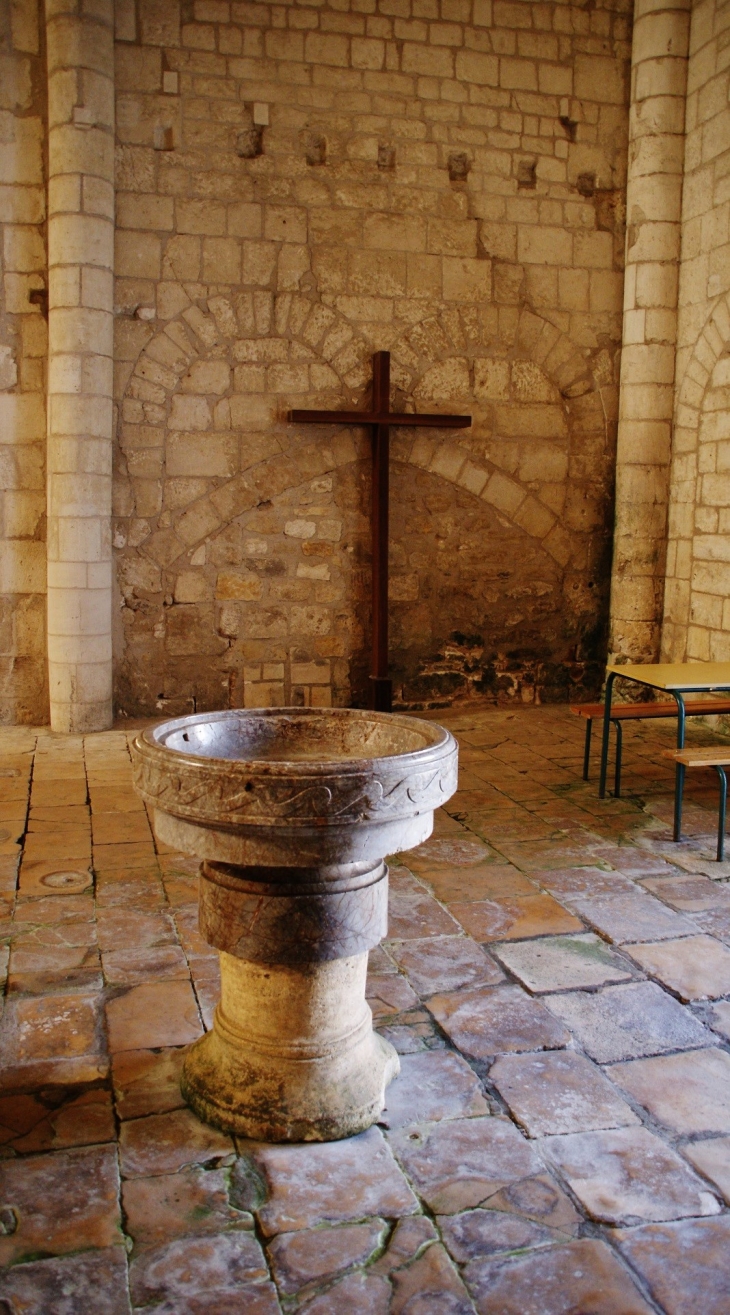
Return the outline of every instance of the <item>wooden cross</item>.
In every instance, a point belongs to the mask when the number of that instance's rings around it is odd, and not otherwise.
[[[388,553],[389,531],[389,435],[391,426],[454,428],[465,428],[471,424],[471,416],[404,413],[391,412],[390,407],[390,352],[380,351],[373,355],[372,410],[364,412],[344,411],[291,410],[288,414],[289,423],[364,425],[372,427],[372,650],[369,705],[372,710],[390,712],[392,708],[392,683],[388,676]]]

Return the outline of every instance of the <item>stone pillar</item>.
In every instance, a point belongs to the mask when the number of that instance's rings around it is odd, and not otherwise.
[[[49,303],[48,447],[47,452],[48,554],[48,644],[51,726],[57,731],[80,732],[104,729],[111,724],[111,505],[114,156],[113,6],[110,0],[46,0],[48,77]]]
[[[627,193],[626,265],[616,481],[616,512],[611,605],[610,661],[656,661],[659,653],[664,575],[674,384],[688,42],[691,0],[635,0]]]

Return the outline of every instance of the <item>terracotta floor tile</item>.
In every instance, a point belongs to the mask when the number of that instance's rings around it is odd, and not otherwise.
[[[569,992],[543,997],[544,1004],[572,1031],[588,1054],[600,1063],[614,1062],[683,1049],[713,1045],[713,1038],[692,1013],[654,983],[641,982],[608,987],[596,992]]]
[[[482,864],[492,856],[488,846],[474,840],[468,835],[445,838],[431,838],[420,846],[404,855],[405,861],[419,871],[423,867],[439,866],[458,867],[471,867]]]
[[[718,1048],[634,1061],[613,1066],[610,1071],[613,1081],[648,1110],[653,1117],[676,1133],[682,1134],[730,1132],[730,1055]]]
[[[721,1210],[716,1197],[675,1152],[645,1128],[639,1127],[546,1138],[540,1148],[568,1184],[590,1217],[600,1222],[616,1225],[646,1221],[665,1221],[690,1216],[716,1215]]]
[[[57,894],[24,900],[18,899],[15,911],[15,924],[17,928],[23,930],[28,927],[68,920],[84,922],[91,922],[94,916],[94,900],[89,892],[82,894]]]
[[[713,1030],[730,1041],[730,1001],[714,1003],[708,1014],[708,1021]]]
[[[121,1120],[131,1119],[154,1113],[161,1113],[183,1107],[184,1103],[180,1090],[180,1078],[185,1049],[181,1048],[119,1051],[112,1057],[112,1076],[114,1095],[118,1115]]]
[[[690,919],[668,908],[660,901],[636,889],[632,892],[608,896],[602,895],[570,899],[570,906],[591,926],[615,943],[622,944],[627,942],[664,940],[696,933],[696,926]]]
[[[105,1076],[108,1070],[108,1060],[104,1044],[100,998],[96,995],[70,994],[46,995],[37,999],[12,998],[7,1001],[0,1029],[3,1052],[3,1069],[0,1075],[0,1090],[5,1092],[37,1089],[50,1085],[92,1083]]]
[[[115,1141],[116,1135],[111,1096],[107,1090],[95,1089],[77,1094],[78,1088],[71,1087],[67,1095],[52,1089],[44,1094],[44,1099],[28,1094],[0,1097],[0,1144],[20,1154],[26,1154]]]
[[[404,977],[399,974],[388,973],[380,975],[369,975],[367,981],[366,994],[375,1022],[418,1006],[419,1000]]]
[[[362,1223],[307,1229],[291,1233],[283,1233],[272,1239],[267,1248],[277,1286],[283,1294],[290,1295],[310,1286],[319,1284],[353,1266],[364,1264],[383,1244],[387,1235],[387,1226],[382,1219],[376,1218]]]
[[[194,994],[190,982],[174,981],[161,981],[136,986],[107,1003],[106,1008],[110,1050],[114,1052],[122,1050],[134,1050],[182,1045],[195,1040],[203,1031]]]
[[[145,868],[155,861],[155,851],[151,841],[147,843],[94,844],[93,851],[94,867],[98,870]]]
[[[185,1108],[126,1121],[122,1124],[120,1134],[120,1149],[123,1178],[147,1177],[174,1173],[183,1168],[210,1163],[214,1168],[232,1160],[234,1153],[233,1143],[229,1137],[201,1122],[189,1109]]]
[[[571,1051],[555,1051],[538,1054],[503,1055],[491,1067],[489,1078],[503,1097],[513,1116],[525,1129],[530,1137],[611,1128],[637,1124],[639,1120],[600,1070],[583,1056]]]
[[[687,1220],[676,1223],[652,1224],[618,1233],[620,1249],[645,1281],[652,1296],[669,1315],[727,1315],[730,1271],[730,1214],[717,1219]]]
[[[718,1191],[726,1204],[730,1204],[730,1136],[715,1137],[689,1143],[684,1143],[681,1148],[682,1154]]]
[[[528,896],[469,903],[450,903],[450,910],[467,932],[477,941],[494,941],[583,931],[583,925],[580,920],[567,911],[549,895],[534,893]]]
[[[434,867],[424,868],[418,872],[440,901],[447,903],[480,901],[486,899],[537,894],[535,885],[514,867],[503,863],[493,863],[476,867],[445,868],[439,869]]]
[[[633,975],[628,964],[592,933],[573,936],[556,936],[535,941],[517,942],[493,946],[493,954],[532,991],[543,992],[568,988],[597,986],[631,979]]]
[[[94,810],[92,816],[92,825],[93,839],[95,847],[112,844],[145,843],[151,843],[151,833],[146,813],[137,811],[99,812]]]
[[[502,970],[488,954],[470,938],[465,936],[441,936],[391,943],[390,950],[393,959],[405,973],[414,988],[422,996],[427,997],[435,992],[450,990],[473,984],[493,984],[505,980]]]
[[[382,1125],[392,1130],[417,1123],[489,1114],[489,1109],[477,1076],[462,1057],[444,1049],[401,1057],[401,1073],[386,1089],[384,1110],[380,1120]]]
[[[10,1160],[0,1160],[0,1197],[5,1208],[13,1211],[17,1224],[14,1232],[0,1236],[0,1266],[36,1258],[38,1253],[59,1254],[92,1247],[99,1248],[113,1246],[121,1241],[121,1219],[118,1200],[119,1182],[116,1151],[114,1147],[90,1147]]]
[[[517,1215],[490,1209],[475,1209],[452,1216],[440,1216],[438,1222],[446,1245],[454,1260],[463,1265],[473,1260],[554,1244],[556,1242],[571,1240],[568,1235]]]
[[[325,1292],[314,1296],[299,1307],[303,1315],[342,1315],[346,1311],[351,1315],[389,1315],[391,1308],[391,1288],[386,1279],[377,1274],[356,1272],[337,1282]]]
[[[402,891],[391,886],[389,899],[387,940],[403,940],[420,938],[424,936],[449,935],[459,934],[459,924],[422,887],[418,892]]]
[[[410,1265],[394,1270],[392,1277],[394,1293],[390,1309],[393,1315],[407,1315],[420,1305],[425,1311],[447,1310],[450,1315],[474,1315],[474,1307],[460,1278],[444,1247],[439,1243],[434,1243],[426,1248]]]
[[[78,894],[91,890],[93,883],[93,878],[87,863],[74,860],[50,859],[31,861],[24,858],[20,866],[19,887],[19,894],[25,898],[56,896],[63,897],[73,893]]]
[[[551,1049],[568,1045],[570,1034],[539,1001],[532,998],[517,986],[506,985],[488,989],[478,987],[430,997],[427,1007],[454,1044],[463,1053],[474,1058],[485,1059],[507,1052]]]
[[[682,1000],[715,999],[730,993],[730,950],[710,936],[697,935],[686,938],[651,944],[632,944],[625,947],[627,952],[642,968],[678,994]]]
[[[265,1236],[310,1227],[319,1222],[330,1223],[344,1222],[373,1215],[377,1210],[387,1218],[415,1213],[418,1204],[379,1129],[373,1128],[345,1141],[305,1145],[257,1145],[248,1151],[253,1162],[268,1184],[269,1196],[256,1213]]]
[[[162,910],[151,912],[140,912],[135,909],[120,909],[107,907],[98,911],[97,918],[99,944],[102,950],[119,951],[126,948],[141,949],[164,944],[174,944],[177,940],[175,927],[170,913]]]
[[[584,1239],[547,1250],[530,1251],[527,1256],[504,1260],[475,1260],[466,1267],[465,1279],[480,1315],[569,1315],[586,1312],[592,1315],[650,1315],[651,1308],[643,1298],[626,1270],[606,1244],[598,1240]]]
[[[202,1169],[196,1168],[153,1177],[127,1179],[123,1185],[122,1198],[125,1220],[125,1230],[133,1239],[138,1248],[181,1236],[192,1236],[204,1233],[220,1233],[233,1229],[252,1229],[254,1221],[251,1212],[235,1209],[229,1200],[227,1171],[219,1169]]]
[[[690,912],[719,908],[730,909],[730,886],[717,884],[704,876],[682,876],[667,878],[654,878],[642,880],[642,887],[651,891],[670,907],[679,911]]]
[[[137,950],[129,949],[102,953],[102,962],[105,980],[110,986],[133,986],[161,980],[188,980],[190,974],[187,960],[180,946],[173,944],[169,944]]]
[[[447,1121],[442,1123],[402,1129],[390,1134],[389,1140],[409,1177],[430,1209],[441,1214],[452,1214],[483,1204],[509,1184],[540,1173],[543,1167],[534,1149],[507,1119],[489,1117]]]
[[[173,1309],[191,1296],[201,1296],[206,1299],[208,1311],[218,1311],[218,1298],[227,1295],[236,1297],[240,1311],[250,1310],[246,1300],[249,1289],[255,1295],[256,1287],[268,1280],[268,1272],[260,1244],[249,1231],[236,1231],[215,1235],[183,1238],[142,1250],[130,1263],[130,1287],[133,1303],[147,1306],[152,1301],[166,1300]]]
[[[0,1275],[0,1296],[8,1305],[8,1309],[21,1315],[71,1315],[130,1315],[127,1281],[127,1259],[125,1250],[121,1245],[94,1251],[18,1265]]]
[[[85,776],[81,775],[65,779],[43,780],[34,778],[31,799],[31,807],[58,807],[78,805],[85,805],[87,801],[87,789]]]

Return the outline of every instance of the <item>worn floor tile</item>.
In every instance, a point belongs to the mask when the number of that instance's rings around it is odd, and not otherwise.
[[[557,936],[543,940],[522,942],[493,946],[493,954],[532,991],[539,992],[601,985],[631,979],[633,975],[630,966],[592,933],[573,936]]]
[[[417,868],[419,874],[433,891],[437,899],[448,904],[456,901],[467,902],[537,894],[535,885],[514,866],[502,862],[483,864],[477,867],[445,868],[439,869],[433,866]]]
[[[426,997],[436,992],[453,990],[459,987],[480,984],[493,984],[504,980],[504,973],[494,960],[471,938],[463,936],[439,936],[431,938],[391,943],[390,952],[397,965],[404,971],[415,991]]]
[[[317,1286],[325,1280],[353,1267],[364,1264],[384,1243],[389,1228],[383,1219],[377,1218],[362,1223],[341,1225],[328,1228],[322,1227],[281,1234],[271,1240],[267,1248],[277,1286],[283,1294],[290,1295],[312,1285]]]
[[[379,1129],[373,1128],[346,1141],[304,1145],[285,1145],[241,1144],[268,1185],[269,1195],[257,1212],[265,1236],[313,1226],[318,1223],[338,1223],[377,1214],[392,1218],[416,1212],[418,1204]]]
[[[708,935],[696,935],[687,938],[650,944],[634,944],[625,946],[626,951],[642,968],[678,994],[682,1000],[716,999],[730,993],[730,950]]]
[[[131,1315],[127,1287],[127,1257],[122,1245],[55,1258],[45,1259],[18,1265],[0,1274],[0,1300],[16,1315],[71,1315]]]
[[[651,1295],[669,1315],[727,1315],[730,1286],[730,1214],[720,1218],[703,1220],[687,1220],[676,1223],[652,1224],[622,1232],[618,1235],[620,1249],[647,1284]]]
[[[715,1215],[721,1209],[715,1196],[674,1151],[646,1129],[639,1127],[583,1133],[543,1139],[540,1148],[568,1184],[590,1217],[600,1222],[615,1224],[670,1220],[690,1216]]]
[[[481,1115],[489,1113],[479,1080],[462,1057],[446,1050],[435,1050],[401,1057],[401,1074],[386,1088],[384,1109],[380,1122],[390,1130],[421,1122]]]
[[[493,988],[474,988],[431,997],[428,1001],[428,1008],[451,1040],[465,1054],[480,1060],[511,1051],[528,1051],[558,1048],[568,1044],[570,1035],[545,1007],[542,1002],[531,997],[518,986],[506,985]]]
[[[640,1121],[599,1069],[583,1056],[571,1051],[554,1051],[533,1055],[505,1055],[500,1057],[491,1068],[489,1076],[507,1104],[512,1114],[531,1137],[617,1127],[635,1124]]]
[[[411,1180],[429,1207],[439,1213],[455,1213],[483,1204],[508,1184],[540,1173],[543,1167],[533,1148],[509,1121],[501,1118],[475,1118],[400,1130],[390,1135],[391,1144]]]
[[[450,915],[425,889],[414,882],[412,887],[402,888],[392,882],[389,899],[387,940],[403,940],[420,938],[424,936],[455,935],[460,931],[459,925]]]
[[[531,895],[469,903],[452,902],[449,907],[453,915],[476,941],[491,941],[583,931],[583,923],[548,894],[532,893]]]
[[[5,1209],[11,1211],[15,1221],[15,1229],[0,1236],[0,1266],[44,1255],[60,1254],[91,1247],[102,1248],[117,1245],[121,1240],[117,1157],[114,1147],[91,1147],[0,1161],[0,1198]]]
[[[644,888],[651,891],[672,908],[685,912],[701,911],[719,908],[730,908],[730,886],[717,884],[705,876],[698,875],[666,878],[649,878],[641,881]]]
[[[183,1106],[184,1102],[180,1090],[180,1078],[185,1051],[182,1047],[156,1050],[134,1050],[117,1052],[112,1059],[112,1077],[115,1102],[119,1118],[123,1120],[131,1119],[154,1113],[163,1113]]]
[[[675,937],[690,936],[696,933],[696,926],[690,919],[668,908],[659,900],[635,890],[629,893],[608,896],[570,897],[571,906],[584,920],[614,943],[621,944],[628,942],[665,940]]]
[[[195,1040],[203,1031],[195,997],[189,981],[163,981],[139,985],[109,1001],[106,1009],[110,1048],[112,1052],[182,1045]]]
[[[247,1286],[268,1280],[268,1271],[260,1244],[249,1231],[234,1231],[220,1234],[181,1238],[154,1247],[144,1248],[131,1260],[129,1277],[132,1300],[135,1305],[146,1305],[161,1298],[174,1302],[199,1294],[205,1296],[209,1309],[216,1310],[216,1298],[228,1294],[237,1297],[241,1309]]]
[[[221,1233],[230,1229],[253,1228],[253,1216],[249,1211],[234,1209],[229,1200],[227,1171],[221,1169],[193,1168],[174,1173],[146,1178],[132,1178],[123,1183],[122,1200],[125,1218],[125,1230],[137,1245],[147,1245],[180,1236],[204,1233]]]
[[[104,1077],[109,1068],[104,1042],[100,996],[68,993],[30,998],[10,998],[6,1003],[0,1030],[3,1053],[3,1067],[0,1076],[0,1091],[37,1089],[52,1084],[90,1083]]]
[[[120,1127],[120,1152],[123,1178],[144,1177],[171,1173],[188,1166],[207,1164],[216,1167],[232,1158],[234,1152],[233,1143],[228,1136],[203,1123],[187,1108],[125,1121]]]
[[[391,1306],[392,1315],[405,1315],[418,1310],[437,1312],[441,1310],[448,1311],[448,1315],[474,1315],[474,1308],[467,1292],[445,1248],[440,1243],[436,1242],[427,1247],[410,1265],[394,1270],[391,1279],[394,1291]]]
[[[718,1048],[633,1061],[611,1067],[611,1078],[661,1123],[679,1134],[730,1132],[730,1055]]]
[[[376,1022],[384,1018],[418,1007],[419,999],[405,978],[400,973],[388,973],[384,974],[372,974],[367,977],[366,996]]]
[[[50,1088],[37,1095],[21,1093],[0,1098],[0,1145],[19,1154],[26,1154],[115,1141],[116,1133],[111,1096],[108,1091],[98,1088],[79,1092],[78,1086],[66,1088]]]
[[[573,1033],[590,1056],[601,1063],[612,1062],[713,1044],[713,1037],[689,1011],[655,983],[640,982],[607,987],[594,993],[585,991],[561,993],[543,997],[543,1002]]]
[[[439,1216],[438,1221],[445,1243],[454,1260],[463,1265],[473,1260],[554,1244],[556,1242],[570,1240],[568,1235],[517,1215],[494,1210],[477,1208],[452,1216]]]
[[[474,1260],[465,1269],[465,1279],[480,1315],[585,1315],[650,1315],[651,1308],[641,1295],[626,1269],[602,1240],[585,1239],[545,1250],[530,1251],[527,1256],[504,1260]]]
[[[299,1308],[303,1315],[349,1315],[390,1315],[392,1290],[388,1281],[379,1274],[356,1272],[337,1282],[325,1292],[305,1301]]]
[[[683,1156],[716,1187],[727,1204],[730,1204],[730,1137],[716,1137],[683,1144],[681,1148]]]

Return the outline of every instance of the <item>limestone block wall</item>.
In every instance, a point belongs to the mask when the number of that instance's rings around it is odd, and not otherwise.
[[[287,426],[287,407],[360,406],[367,401],[372,351],[390,349],[395,403],[400,407],[472,411],[474,426],[468,433],[394,434],[391,618],[397,700],[412,706],[475,692],[531,699],[598,687],[604,652],[621,309],[630,17],[626,4],[494,3],[483,0],[337,0],[337,4],[252,4],[214,0],[142,0],[138,7],[119,1],[116,8],[116,395],[118,407],[114,537],[120,595],[116,638],[118,705],[127,712],[181,711],[230,703],[342,703],[364,697],[368,634],[369,482],[367,439],[361,430]]]
[[[706,0],[693,6],[688,71],[685,164],[673,452],[663,639],[663,655],[672,660],[730,660],[730,554],[728,550],[730,523],[730,111],[730,4]]]
[[[44,292],[46,285],[45,197],[44,172],[45,71],[42,44],[42,18],[36,0],[2,0],[0,7],[0,639],[0,723],[45,722],[48,716],[45,627],[46,554],[44,469],[45,465],[45,360],[47,345]]]

